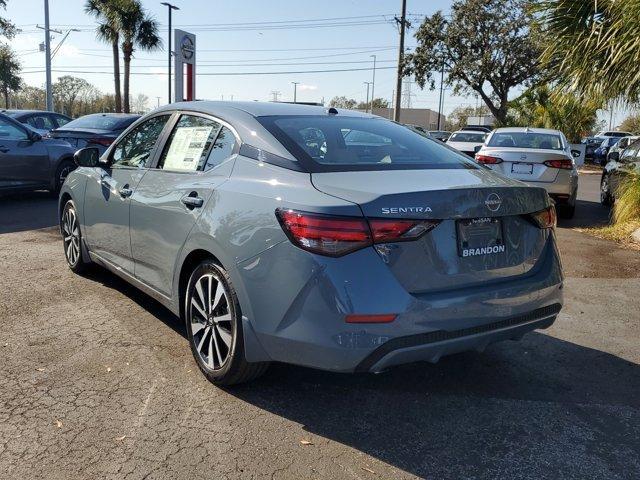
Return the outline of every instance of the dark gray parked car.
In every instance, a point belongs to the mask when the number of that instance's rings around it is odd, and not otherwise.
[[[83,116],[73,120],[62,127],[55,129],[50,132],[50,136],[54,138],[64,139],[77,149],[87,147],[96,147],[102,154],[110,144],[125,130],[141,116],[134,114],[112,113],[97,113]]]
[[[66,260],[76,273],[92,262],[104,266],[161,302],[184,320],[192,352],[201,371],[214,383],[231,384],[256,378],[272,360],[343,372],[378,372],[397,364],[424,360],[436,362],[441,356],[466,350],[482,350],[494,341],[517,339],[530,330],[551,326],[561,308],[563,280],[555,238],[555,210],[545,190],[501,176],[437,141],[380,117],[333,108],[258,102],[192,102],[169,105],[144,117],[124,133],[99,159],[97,149],[87,148],[75,153],[80,167],[67,178],[60,195],[60,217]]]
[[[58,191],[68,174],[77,167],[73,160],[74,150],[67,142],[43,137],[36,131],[4,114],[0,114],[0,193],[4,193],[25,190],[32,190],[45,189],[53,191]]]
[[[24,124],[28,125],[42,135],[45,135],[53,129],[58,128],[63,126],[72,120],[71,118],[65,115],[54,112],[37,110],[2,110],[1,112]]]

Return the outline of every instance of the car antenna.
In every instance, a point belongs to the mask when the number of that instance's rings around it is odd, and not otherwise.
[[[332,115],[336,115],[338,114],[338,110],[335,108],[333,107],[331,107],[326,110],[327,114]]]

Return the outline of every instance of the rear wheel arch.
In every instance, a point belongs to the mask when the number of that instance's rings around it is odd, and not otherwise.
[[[224,268],[221,262],[209,251],[202,249],[197,249],[192,251],[187,255],[182,263],[178,280],[178,297],[180,317],[183,321],[185,320],[184,303],[187,285],[192,272],[202,262],[206,260],[211,260],[216,264]]]

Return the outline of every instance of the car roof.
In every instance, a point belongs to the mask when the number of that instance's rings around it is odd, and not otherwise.
[[[60,114],[56,112],[42,110],[38,110],[34,109],[33,110],[25,109],[1,109],[0,112],[5,113],[10,113],[22,115],[25,114],[36,114],[41,113],[54,114],[63,115],[65,114]]]
[[[178,102],[161,107],[158,111],[167,110],[180,110],[180,109],[197,111],[214,115],[225,115],[229,117],[239,114],[247,114],[254,117],[275,116],[327,115],[329,107],[310,105],[273,102],[219,101],[195,101],[191,102]],[[369,118],[378,118],[377,116],[356,111],[344,109],[333,109],[337,111],[337,115],[343,116]]]
[[[532,133],[551,134],[555,134],[559,135],[561,133],[559,130],[542,128],[522,127],[505,127],[501,128],[494,129],[494,133]]]
[[[478,130],[473,130],[462,128],[464,129],[457,130],[452,133],[453,134],[458,133],[462,133],[462,132],[466,133],[485,134],[485,135],[489,132],[486,132]]]

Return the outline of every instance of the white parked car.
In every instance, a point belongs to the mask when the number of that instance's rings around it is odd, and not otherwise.
[[[451,134],[447,141],[447,145],[471,157],[474,157],[476,147],[482,146],[488,134],[482,132],[471,130],[466,130],[462,129]]]
[[[533,186],[544,187],[555,202],[560,216],[564,218],[572,218],[575,212],[578,183],[578,175],[574,158],[580,155],[580,151],[572,151],[569,143],[563,133],[557,130],[522,127],[516,128],[499,128],[490,133],[485,143],[474,156],[477,162],[508,177],[522,181]]]

